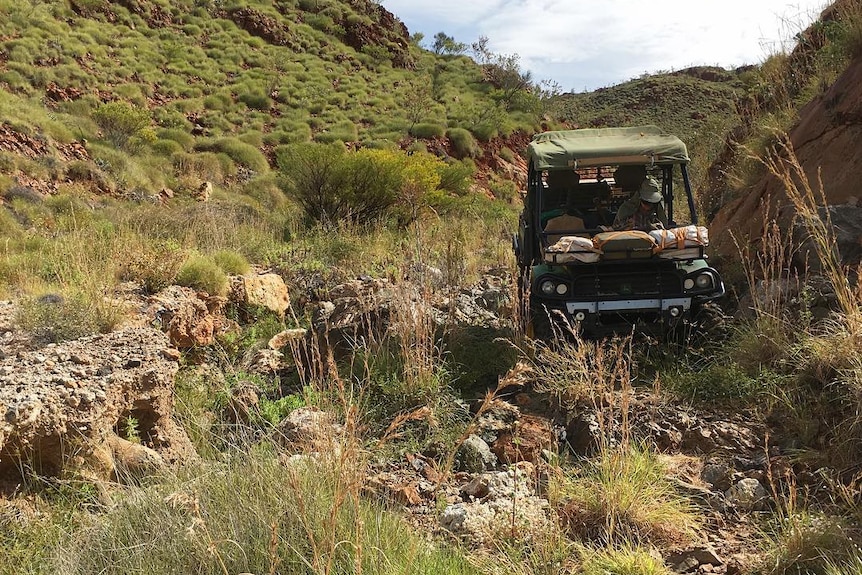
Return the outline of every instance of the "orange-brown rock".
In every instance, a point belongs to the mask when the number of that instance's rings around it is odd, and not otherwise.
[[[516,428],[512,431],[506,431],[501,433],[491,447],[492,451],[502,463],[510,464],[525,461],[533,463],[540,463],[543,450],[556,450],[556,441],[549,421],[544,418],[528,415],[522,415]]]
[[[236,277],[233,282],[231,299],[241,307],[246,308],[251,306],[262,307],[270,310],[282,317],[290,305],[289,292],[284,280],[278,274],[272,273],[250,274]]]
[[[862,137],[862,57],[857,57],[827,91],[816,97],[799,112],[800,120],[788,133],[796,155],[814,190],[818,189],[818,173],[822,182],[827,205],[857,204],[862,196],[859,186],[857,172],[862,163],[862,146],[857,145]],[[763,235],[764,225],[771,217],[778,217],[783,229],[789,233],[788,223],[794,212],[781,182],[769,174],[737,199],[721,207],[710,225],[711,237],[715,253],[722,257],[737,258],[737,250],[731,231],[743,245],[751,242],[756,244]]]
[[[163,357],[162,351],[168,347],[167,337],[159,331],[148,327],[130,327],[113,333],[86,337],[36,350],[19,352],[16,356],[0,359],[0,466],[0,479],[19,476],[24,469],[51,476],[60,476],[86,469],[105,479],[148,474],[163,463],[181,460],[195,453],[184,431],[173,420],[173,386],[178,364]],[[121,435],[136,438],[136,443],[121,439]]]

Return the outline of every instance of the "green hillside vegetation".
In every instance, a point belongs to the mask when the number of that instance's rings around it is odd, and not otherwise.
[[[173,278],[152,278],[145,264],[131,271],[113,269],[58,271],[47,253],[44,232],[65,238],[63,252],[93,242],[110,251],[141,244],[147,254],[153,241],[172,241],[181,261],[195,250],[203,254],[228,248],[261,265],[279,264],[294,248],[280,242],[291,237],[303,242],[316,234],[305,227],[317,223],[392,224],[393,232],[424,216],[504,214],[501,221],[511,221],[516,210],[469,191],[482,151],[478,142],[536,128],[544,95],[517,69],[517,63],[486,52],[483,66],[459,54],[436,54],[411,43],[404,26],[375,3],[323,1],[228,3],[84,0],[72,2],[0,2],[0,116],[7,145],[0,149],[0,197],[4,203],[6,260],[0,271],[4,291],[31,294],[52,289],[82,291],[75,278],[84,276],[104,285],[87,288],[94,294],[123,277],[159,287]],[[367,261],[361,248],[322,264],[361,269],[386,269],[393,254],[380,254],[384,262]],[[203,216],[193,199],[207,182],[213,183],[218,216]],[[501,85],[488,82],[502,71],[511,74]],[[308,200],[315,192],[324,192],[325,202]],[[171,210],[151,205],[170,198]],[[106,329],[113,323],[104,317],[95,323]],[[495,175],[491,183],[506,190]],[[168,224],[168,214],[182,224]],[[200,229],[220,225],[220,232]]]
[[[540,92],[527,84],[520,99],[487,82],[482,68],[467,56],[434,54],[410,43],[404,27],[374,2],[303,1],[224,3],[83,0],[72,2],[0,2],[0,84],[3,88],[2,120],[23,133],[44,135],[62,144],[85,139],[95,167],[123,193],[137,187],[152,193],[165,186],[182,189],[197,178],[228,186],[266,173],[278,145],[307,142],[341,143],[376,148],[393,148],[410,135],[425,138],[439,137],[449,128],[463,128],[484,140],[518,130],[534,131],[541,109]],[[490,58],[484,70],[498,61]],[[64,175],[49,173],[59,181]]]

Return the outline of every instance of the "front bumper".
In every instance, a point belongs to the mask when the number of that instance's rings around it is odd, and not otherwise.
[[[629,312],[650,311],[666,313],[676,317],[691,309],[692,297],[683,297],[681,298],[666,298],[636,299],[605,301],[566,302],[565,306],[568,314],[577,319],[582,312],[585,316],[613,312]]]

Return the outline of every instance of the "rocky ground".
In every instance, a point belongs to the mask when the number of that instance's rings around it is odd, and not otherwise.
[[[759,515],[774,510],[773,496],[783,490],[791,473],[800,486],[816,489],[818,479],[809,470],[794,468],[780,446],[770,446],[768,426],[750,413],[712,411],[676,403],[652,389],[634,389],[605,403],[628,406],[626,416],[589,402],[564,411],[547,397],[532,391],[533,368],[522,362],[500,376],[501,397],[463,406],[473,420],[452,461],[451,473],[426,453],[407,453],[395,460],[373,463],[366,490],[401,506],[415,524],[430,533],[457,538],[478,549],[500,533],[515,530],[522,536],[538,535],[552,521],[560,520],[548,501],[547,482],[560,458],[573,459],[594,456],[601,441],[624,441],[623,432],[658,449],[679,492],[688,497],[704,520],[697,544],[663,549],[664,558],[680,573],[743,573],[755,554],[751,543]],[[184,350],[207,345],[220,330],[235,329],[224,313],[226,304],[261,305],[283,313],[289,301],[284,283],[272,273],[235,278],[230,298],[213,298],[175,285],[153,296],[130,299],[137,313],[129,324],[111,333],[43,346],[14,325],[15,303],[0,301],[0,461],[0,478],[6,498],[15,493],[23,468],[54,476],[80,472],[99,481],[116,481],[195,456],[187,436],[173,419],[174,379]],[[384,326],[393,313],[421,308],[435,322],[499,327],[510,321],[505,315],[510,295],[504,278],[491,275],[472,287],[424,299],[419,285],[361,278],[333,288],[313,303],[312,330],[290,330],[278,336],[250,362],[265,372],[290,368],[282,353],[288,341],[311,341],[313,332],[327,326],[330,346],[371,325]],[[308,407],[290,414],[277,431],[295,443],[337,434],[328,419]],[[134,420],[139,442],[128,442],[129,420]],[[234,404],[250,410],[257,399],[238,401]]]

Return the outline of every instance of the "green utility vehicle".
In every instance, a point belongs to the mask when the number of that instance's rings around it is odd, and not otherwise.
[[[664,133],[656,125],[635,127],[554,131],[535,135],[528,147],[529,170],[524,207],[513,243],[520,271],[520,286],[529,305],[528,317],[535,338],[552,337],[556,326],[593,336],[632,331],[660,333],[714,321],[717,308],[708,304],[726,294],[720,274],[707,261],[708,229],[699,226],[687,168],[689,159],[686,146],[678,137]],[[676,219],[675,209],[680,202],[688,213]]]

